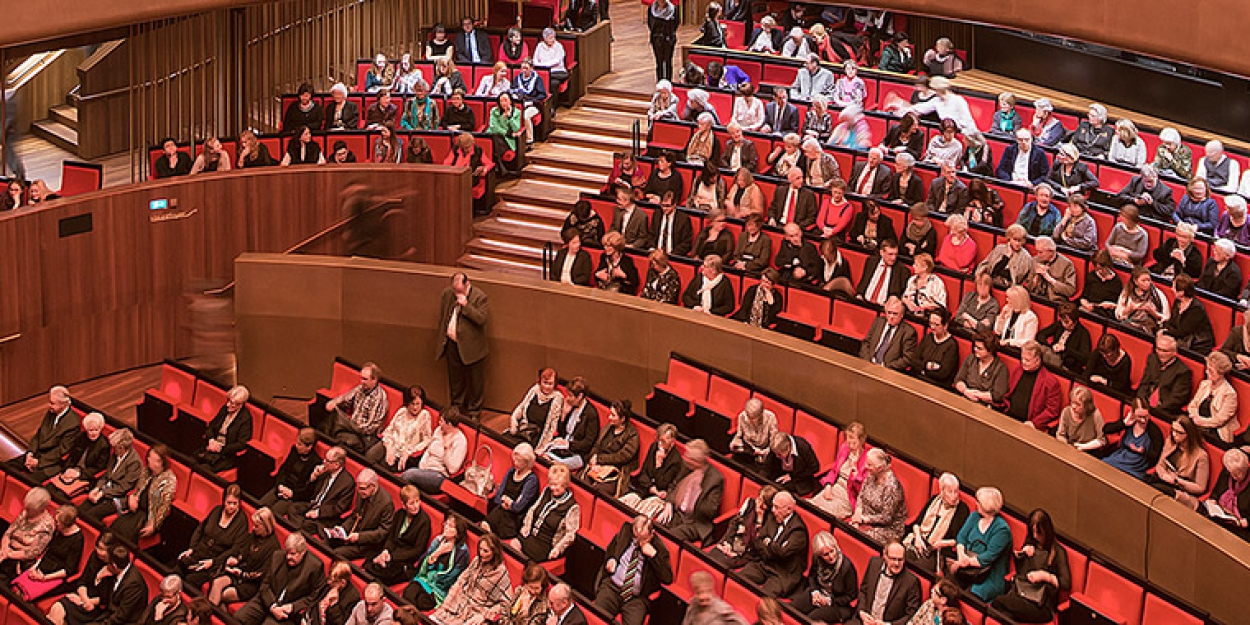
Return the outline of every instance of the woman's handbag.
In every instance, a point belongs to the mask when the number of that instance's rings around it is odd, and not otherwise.
[[[489,498],[493,493],[495,489],[493,474],[493,457],[488,446],[480,445],[474,458],[474,464],[465,470],[461,485],[467,490],[484,498]],[[487,462],[484,466],[479,462],[483,451],[485,451]]]

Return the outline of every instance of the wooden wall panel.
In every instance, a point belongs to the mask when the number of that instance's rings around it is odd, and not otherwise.
[[[1111,467],[994,412],[937,391],[923,382],[872,366],[832,350],[734,322],[614,294],[503,275],[468,272],[475,285],[490,294],[492,311],[486,406],[506,410],[518,401],[540,367],[551,366],[566,375],[586,375],[592,388],[606,396],[632,399],[637,407],[650,384],[664,378],[671,349],[746,379],[840,422],[862,421],[873,438],[941,470],[950,470],[970,485],[998,485],[1015,509],[1047,508],[1060,531],[1170,592],[1202,607],[1224,622],[1244,622],[1244,600],[1236,589],[1250,584],[1250,546]],[[436,401],[446,400],[445,365],[435,358],[439,296],[454,268],[322,257],[281,257],[248,254],[237,259],[238,377],[262,400],[276,394],[306,396],[326,383],[334,356],[377,361],[393,378],[422,384]],[[307,298],[318,302],[307,315],[290,303]]]
[[[358,181],[386,196],[400,195],[402,209],[415,214],[407,240],[420,242],[417,257],[426,262],[453,263],[462,251],[471,223],[468,170],[441,166],[357,166],[337,168],[278,168],[242,171],[155,182],[84,195],[0,217],[0,327],[0,339],[20,332],[20,337],[0,344],[0,404],[41,392],[52,384],[72,382],[191,353],[185,295],[232,281],[235,257],[247,251],[281,252],[341,220],[339,189]],[[92,231],[62,238],[57,230],[62,219],[91,214]],[[185,213],[186,218],[152,222],[148,202],[161,197],[178,205],[159,214]],[[308,302],[295,301],[292,307],[309,311]],[[329,239],[341,242],[338,231]]]

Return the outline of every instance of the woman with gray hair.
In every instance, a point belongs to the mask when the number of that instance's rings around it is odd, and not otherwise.
[[[0,539],[0,579],[11,580],[34,565],[44,553],[55,531],[55,524],[52,516],[47,510],[52,497],[45,488],[36,487],[27,492],[24,499],[24,507]]]
[[[716,122],[713,112],[704,112],[697,115],[696,127],[686,146],[685,153],[685,161],[699,165],[708,162],[715,163],[720,161],[720,146],[713,132],[713,127]],[[688,102],[692,98],[694,91],[688,94]]]
[[[533,470],[536,459],[535,449],[528,443],[522,442],[512,450],[512,466],[505,474],[502,481],[489,501],[491,508],[483,523],[483,527],[499,536],[501,540],[515,539],[519,534],[521,523],[540,491],[539,479]]]
[[[762,464],[768,457],[773,435],[778,432],[778,423],[775,415],[771,410],[767,410],[759,398],[751,398],[746,401],[743,409],[737,417],[737,429],[729,447],[734,458],[748,466],[752,464]]]
[[[1241,448],[1235,448],[1226,452],[1223,459],[1223,468],[1208,498],[1200,502],[1196,499],[1191,499],[1185,502],[1203,515],[1222,525],[1244,539],[1250,539],[1250,488],[1250,458]]]
[[[1039,98],[1034,103],[1034,115],[1030,129],[1038,144],[1043,147],[1054,147],[1067,135],[1067,130],[1054,115],[1054,106],[1048,98]]]
[[[1226,214],[1222,215],[1215,229],[1215,236],[1226,239],[1237,245],[1250,246],[1250,228],[1246,228],[1247,218],[1247,203],[1245,198],[1240,195],[1230,195],[1225,197]],[[1250,195],[1250,188],[1243,191]]]
[[[1012,536],[1010,528],[1002,516],[1003,496],[997,488],[984,487],[977,490],[976,497],[977,511],[970,515],[956,536],[956,554],[947,565],[947,572],[955,582],[981,600],[989,602],[1007,590],[1006,575],[1009,571]]]
[[[891,458],[880,447],[867,450],[866,474],[856,501],[855,509],[848,522],[880,545],[901,540],[904,535],[907,511],[903,488],[890,467]]]
[[[112,432],[108,438],[111,448],[111,455],[106,465],[108,468],[104,474],[100,476],[94,488],[88,492],[87,501],[94,506],[83,506],[89,508],[104,505],[104,515],[109,514],[108,510],[114,506],[113,499],[123,499],[137,484],[143,469],[143,461],[132,448],[134,439],[130,429],[122,428]],[[83,509],[85,516],[93,516]]]
[[[950,214],[945,221],[948,230],[948,234],[943,240],[935,260],[939,265],[964,274],[971,274],[975,268],[978,253],[976,241],[970,237],[967,218],[961,214]]]
[[[713,124],[720,124],[718,114],[714,106],[710,103],[708,92],[702,89],[696,88],[688,91],[686,95],[686,104],[681,116],[682,121],[692,122],[696,122],[703,113],[707,113],[711,115]]]
[[[829,531],[821,531],[811,539],[811,564],[804,585],[790,597],[793,608],[806,616],[813,622],[835,623],[848,621],[855,613],[851,605],[857,596],[857,572],[849,557],[843,554],[834,536]]]
[[[182,599],[183,582],[178,575],[169,575],[162,579],[159,586],[159,593],[148,605],[140,621],[140,625],[175,625],[184,622],[187,614],[187,605]]]
[[[920,513],[910,524],[910,531],[902,540],[909,559],[926,571],[941,573],[942,561],[953,556],[957,536],[969,515],[968,505],[960,497],[960,483],[957,477],[950,473],[944,473],[938,478],[939,492],[932,496]]]
[[[828,98],[822,94],[814,94],[811,99],[811,105],[804,118],[803,131],[805,136],[814,138],[822,142],[828,141],[832,133],[834,125],[832,117],[828,110]]]
[[[1193,156],[1191,148],[1183,143],[1180,134],[1175,128],[1166,127],[1159,133],[1160,144],[1156,149],[1153,166],[1161,174],[1168,174],[1185,180],[1189,179],[1193,172]]]
[[[549,69],[549,93],[558,94],[562,85],[569,78],[566,66],[566,50],[557,40],[556,32],[552,27],[542,29],[541,37],[533,51],[532,61],[535,69]]]
[[[657,120],[678,121],[678,100],[672,92],[672,85],[669,80],[665,79],[657,82],[648,112],[648,119],[653,122]]]
[[[1091,103],[1088,109],[1086,119],[1081,121],[1076,128],[1066,138],[1078,151],[1081,156],[1089,158],[1105,158],[1110,151],[1113,135],[1113,128],[1107,124],[1108,115],[1106,107],[1098,103]]]
[[[1226,377],[1232,369],[1232,360],[1222,351],[1215,351],[1206,356],[1205,374],[1186,410],[1194,424],[1206,433],[1215,435],[1225,443],[1232,443],[1239,426],[1237,415],[1238,403],[1237,393]]]
[[[1236,254],[1236,248],[1232,241],[1222,238],[1216,240],[1211,247],[1210,257],[1206,263],[1197,284],[1199,288],[1231,300],[1237,300],[1241,286],[1242,276],[1239,266],[1233,260]]]
[[[105,419],[99,412],[92,412],[83,417],[80,431],[72,443],[69,451],[59,468],[59,473],[51,474],[49,470],[44,471],[45,475],[31,476],[36,478],[47,480],[47,484],[59,490],[72,498],[86,492],[94,478],[106,469],[110,451],[109,439],[102,435]]]
[[[890,182],[890,187],[885,199],[891,202],[899,202],[909,205],[924,201],[924,183],[915,172],[916,157],[910,152],[900,152],[895,156],[894,175]]]

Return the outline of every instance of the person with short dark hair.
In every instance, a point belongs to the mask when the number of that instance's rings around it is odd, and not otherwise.
[[[1009,391],[1009,373],[1006,367],[996,355],[999,348],[997,337],[989,329],[981,328],[975,332],[972,352],[965,358],[955,378],[955,390],[970,400],[983,404],[996,405],[1000,403]]]
[[[357,156],[352,152],[344,140],[338,139],[333,143],[329,162],[333,164],[342,164],[357,163]]]
[[[476,64],[489,65],[494,62],[493,54],[490,48],[487,32],[476,30],[474,18],[466,16],[461,19],[462,32],[456,34],[453,45],[455,62],[464,65]]]
[[[308,82],[300,83],[297,93],[297,100],[287,107],[282,119],[282,129],[284,134],[292,135],[296,133],[302,128],[321,128],[324,124],[324,108],[313,98],[314,90],[313,85]]]
[[[779,273],[774,269],[769,267],[762,272],[759,283],[749,287],[744,291],[740,306],[732,318],[736,320],[745,322],[755,327],[770,328],[783,307],[783,299],[780,291],[777,287],[781,278]]]
[[[653,213],[650,224],[650,237],[656,249],[661,249],[670,255],[689,256],[692,248],[693,228],[691,219],[688,213],[677,208],[677,198],[670,189],[663,192],[659,202],[661,210]],[[673,173],[672,178],[681,179]]]
[[[307,500],[310,496],[308,492],[311,486],[311,475],[315,467],[320,464],[321,458],[315,448],[317,440],[316,432],[311,426],[300,429],[288,453],[277,470],[273,487],[259,500],[262,506],[272,507],[279,501],[296,501]]]
[[[551,265],[548,277],[551,281],[587,287],[591,286],[592,263],[589,253],[582,249],[582,241],[576,229],[566,228],[561,231],[561,237],[564,245],[556,255]]]
[[[632,416],[632,403],[628,400],[615,400],[611,403],[606,426],[601,428],[601,432],[598,440],[591,449],[581,476],[603,495],[615,498],[619,497],[628,491],[632,473],[637,468],[640,444],[637,430],[630,420]]]
[[[451,393],[450,405],[462,409],[470,419],[476,420],[480,414],[485,386],[484,371],[484,361],[489,351],[485,328],[490,318],[489,298],[484,291],[473,287],[466,274],[458,272],[452,276],[451,283],[441,294],[440,335],[437,355],[446,359]]]
[[[231,484],[225,489],[221,504],[213,508],[196,528],[187,549],[177,556],[179,568],[188,586],[198,590],[217,573],[217,565],[225,560],[224,554],[234,551],[246,540],[248,533],[248,520],[246,514],[241,513],[242,489],[236,484]]]
[[[911,359],[911,369],[913,373],[944,388],[950,387],[959,368],[959,348],[949,329],[951,318],[950,313],[944,308],[936,308],[924,312],[928,322],[928,331],[920,341]]]
[[[193,166],[192,158],[185,152],[179,150],[176,140],[170,136],[161,141],[162,155],[156,162],[155,177],[161,179],[189,175]]]

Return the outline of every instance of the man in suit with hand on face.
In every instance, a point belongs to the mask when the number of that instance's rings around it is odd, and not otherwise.
[[[473,421],[479,419],[484,392],[484,361],[489,352],[485,329],[490,317],[489,300],[484,292],[472,286],[466,274],[457,272],[452,277],[451,284],[441,295],[438,356],[446,359],[451,397],[450,405],[458,408]]]

